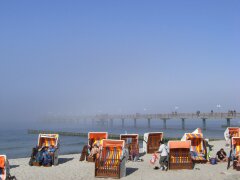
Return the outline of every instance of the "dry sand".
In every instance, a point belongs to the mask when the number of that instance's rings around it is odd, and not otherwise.
[[[204,164],[196,164],[193,170],[170,170],[166,172],[158,170],[153,170],[153,166],[149,162],[151,155],[147,155],[143,156],[144,162],[126,162],[127,172],[127,176],[121,179],[134,180],[147,180],[158,179],[169,180],[182,179],[186,180],[190,179],[199,180],[229,180],[240,180],[240,172],[232,169],[226,170],[227,163],[220,163],[216,165]],[[59,157],[59,165],[51,167],[32,167],[28,165],[29,158],[11,159],[9,160],[11,165],[11,174],[15,176],[19,180],[61,180],[61,179],[68,180],[85,179],[83,180],[94,179],[94,163],[83,162],[79,162],[80,154],[72,154],[68,155],[63,155]],[[225,146],[225,141],[213,141],[209,143],[214,145],[214,155],[216,151]],[[225,151],[228,153],[229,149],[225,147]]]

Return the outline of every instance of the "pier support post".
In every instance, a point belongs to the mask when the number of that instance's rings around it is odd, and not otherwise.
[[[163,119],[163,128],[166,129],[167,129],[167,125],[166,120],[168,119]]]
[[[124,128],[124,119],[122,119],[122,128]]]
[[[182,130],[185,130],[185,118],[182,118]]]
[[[203,130],[206,130],[206,118],[202,118],[203,126]]]
[[[134,120],[134,128],[136,128],[137,127],[136,118]]]
[[[150,128],[150,120],[152,119],[148,118],[148,128]]]
[[[231,118],[227,118],[227,127],[230,127],[230,122]]]

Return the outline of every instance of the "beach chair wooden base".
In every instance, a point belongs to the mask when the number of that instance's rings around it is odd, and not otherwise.
[[[116,165],[112,166],[105,165],[101,166],[100,164],[102,163],[98,160],[96,160],[95,165],[95,177],[100,178],[112,178],[119,179],[124,176],[126,168],[125,167],[125,160],[124,162],[120,162]]]
[[[33,162],[33,166],[40,166],[42,165],[38,162]]]
[[[190,163],[170,163],[169,165],[169,169],[172,170],[187,169],[193,169],[193,163],[189,162]]]
[[[233,169],[237,169],[235,170],[240,171],[240,163],[236,160],[234,160],[233,163]]]
[[[194,164],[206,164],[208,161],[209,160],[192,160]]]

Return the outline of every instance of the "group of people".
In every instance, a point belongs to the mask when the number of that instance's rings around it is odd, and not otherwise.
[[[53,162],[53,158],[54,154],[56,148],[54,146],[50,145],[49,147],[44,144],[46,143],[43,143],[41,147],[36,147],[35,149],[35,153],[33,153],[33,159],[32,157],[29,164],[32,165],[35,163],[36,164],[46,166],[52,166]]]

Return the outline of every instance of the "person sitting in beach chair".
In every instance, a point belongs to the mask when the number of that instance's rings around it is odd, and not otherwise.
[[[97,144],[94,144],[89,155],[89,157],[98,158],[100,151],[100,150]]]
[[[140,135],[136,134],[120,134],[120,140],[124,140],[125,142],[125,148],[127,148],[129,156],[128,155],[128,159],[134,161],[138,161],[139,159],[139,147],[138,136]]]
[[[59,140],[59,135],[57,134],[39,134],[38,141],[36,148],[33,148],[30,161],[29,160],[29,165],[32,166],[39,166],[43,165],[49,167],[47,166],[57,165],[58,163],[58,157],[59,143],[58,138]]]
[[[97,153],[94,153],[98,150],[96,149],[97,147],[100,151],[101,146],[102,148],[103,139],[107,139],[108,137],[108,133],[106,132],[89,132],[88,135],[88,145],[83,146],[83,148],[82,152],[80,156],[80,161],[84,161],[85,159],[89,162],[95,162],[96,156],[92,154],[96,154],[97,156]],[[93,148],[93,152],[92,150]]]
[[[206,163],[208,161],[207,156],[207,150],[205,140],[203,139],[203,135],[200,128],[197,128],[196,130],[191,133],[185,133],[181,140],[181,141],[185,141],[190,140],[191,142],[191,146],[190,151],[192,159],[194,162],[195,163]]]
[[[220,162],[227,162],[228,158],[227,159],[227,155],[223,148],[221,148],[216,154],[217,161]]]

